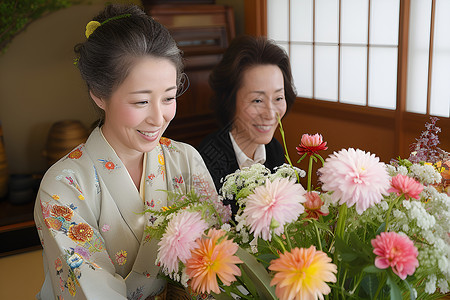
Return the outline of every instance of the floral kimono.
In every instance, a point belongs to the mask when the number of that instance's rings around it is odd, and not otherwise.
[[[85,144],[79,146],[50,168],[44,176],[36,202],[34,215],[36,224],[43,248],[45,281],[41,290],[37,297],[43,299],[144,299],[150,295],[156,295],[164,289],[165,281],[157,278],[159,267],[155,264],[158,246],[158,242],[144,233],[145,226],[152,224],[153,219],[150,214],[143,214],[144,210],[149,208],[157,210],[169,205],[166,191],[188,192],[193,188],[201,195],[217,197],[212,180],[198,152],[189,145],[162,138],[159,145],[145,155],[144,169],[139,192],[122,162],[97,128],[92,133]]]

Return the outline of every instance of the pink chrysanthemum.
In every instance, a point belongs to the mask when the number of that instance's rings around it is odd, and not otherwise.
[[[168,272],[178,272],[178,267],[179,261],[185,263],[191,256],[191,251],[196,245],[195,240],[200,237],[208,227],[207,223],[201,218],[201,214],[198,212],[183,211],[172,218],[168,224],[166,231],[163,235],[160,242],[158,243],[159,247],[159,259],[163,268]]]
[[[302,136],[300,145],[296,148],[299,155],[301,156],[306,153],[310,156],[314,154],[318,154],[319,151],[328,149],[328,147],[326,147],[327,142],[323,141],[322,135],[321,135],[317,133],[315,135],[303,134]]]
[[[244,210],[243,215],[250,227],[250,232],[253,232],[255,237],[260,237],[265,240],[270,240],[271,236],[270,229],[273,229],[275,234],[280,235],[283,231],[286,223],[296,220],[301,213],[305,212],[302,203],[306,201],[304,197],[305,191],[302,186],[291,181],[286,178],[277,178],[272,182],[267,179],[265,185],[255,188],[254,193],[247,197],[246,206]],[[274,224],[278,225],[270,228]]]
[[[275,291],[277,298],[285,300],[323,299],[323,295],[329,294],[332,290],[325,282],[336,282],[336,278],[337,266],[330,262],[332,261],[323,251],[317,251],[313,245],[309,248],[295,248],[291,251],[280,255],[280,258],[272,260],[269,269],[276,272],[270,284],[277,286]]]
[[[351,148],[347,150],[345,148],[337,153],[335,152],[327,158],[323,167],[318,170],[319,174],[319,179],[323,184],[322,189],[325,191],[332,191],[331,200],[340,204],[346,203],[348,207],[355,205],[357,213],[361,214],[368,208],[381,201],[382,197],[386,194],[389,187],[389,177],[384,163],[379,162],[379,158],[373,154],[367,153],[361,150]]]
[[[423,185],[414,179],[406,175],[398,174],[392,178],[391,183],[391,188],[387,191],[390,193],[394,192],[399,196],[403,194],[406,200],[409,200],[409,198],[419,199],[421,193],[423,189]]]
[[[306,201],[303,205],[307,214],[307,218],[319,219],[319,216],[326,215],[328,215],[328,213],[321,210],[324,203],[322,199],[320,197],[318,192],[312,191],[310,191],[305,194]]]
[[[418,251],[411,240],[406,236],[399,235],[395,232],[383,232],[370,242],[374,248],[373,253],[377,255],[375,259],[375,266],[380,269],[384,269],[391,267],[394,273],[398,275],[402,280],[406,279],[407,275],[414,275],[415,269],[420,265],[417,259]]]
[[[197,240],[197,247],[192,250],[192,256],[186,263],[186,273],[191,279],[191,283],[192,288],[195,292],[208,293],[212,291],[218,295],[220,292],[217,280],[217,276],[225,286],[229,286],[232,282],[236,280],[235,276],[240,276],[241,272],[237,264],[242,262],[238,257],[234,255],[238,249],[238,245],[231,240],[222,237],[226,234],[223,230],[210,229],[207,235]]]

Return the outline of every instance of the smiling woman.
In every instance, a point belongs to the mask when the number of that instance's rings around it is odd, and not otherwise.
[[[136,6],[109,5],[89,23],[96,22],[96,28],[89,26],[85,42],[76,46],[75,50],[78,55],[77,66],[88,88],[89,93],[100,113],[101,122],[92,132],[85,144],[79,146],[52,166],[42,180],[35,206],[35,221],[44,250],[45,281],[37,298],[44,299],[68,298],[85,299],[149,299],[165,290],[166,281],[158,277],[159,266],[155,265],[157,245],[158,241],[145,233],[144,228],[152,226],[155,219],[143,212],[149,209],[156,211],[173,204],[165,191],[184,193],[194,190],[200,195],[217,198],[212,180],[198,152],[191,146],[161,137],[176,113],[176,98],[180,85],[183,68],[181,54],[168,30]]]
[[[199,150],[212,176],[217,189],[221,188],[221,179],[240,168],[247,167],[255,163],[261,163],[271,169],[284,164],[284,152],[279,142],[273,137],[278,124],[278,118],[282,118],[292,105],[295,99],[295,91],[293,85],[289,58],[284,50],[273,42],[263,37],[242,36],[233,40],[220,62],[212,71],[209,82],[214,94],[212,101],[218,117],[222,124],[222,129],[206,137],[199,146]],[[234,214],[237,209],[234,201],[223,201],[227,204],[231,204]]]

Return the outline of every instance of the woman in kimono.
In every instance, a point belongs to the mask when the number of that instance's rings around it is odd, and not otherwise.
[[[213,91],[212,103],[222,127],[219,131],[213,133],[205,138],[200,144],[198,148],[209,170],[218,192],[222,185],[221,180],[227,175],[239,169],[260,163],[272,170],[285,162],[283,149],[279,142],[273,137],[278,125],[278,117],[282,118],[295,101],[296,95],[293,82],[289,58],[286,52],[272,41],[263,37],[241,36],[232,41],[224,54],[222,59],[213,70],[209,78],[209,83]],[[234,215],[238,208],[234,200],[226,199],[223,204],[230,204]]]
[[[183,65],[180,52],[166,28],[148,16],[138,6],[109,6],[87,25],[85,42],[76,46],[75,50],[78,55],[77,66],[86,82],[90,96],[103,114],[100,126],[94,129],[85,144],[80,145],[52,166],[46,173],[42,181],[35,205],[35,220],[43,248],[45,281],[37,298],[42,299],[147,299],[164,291],[166,282],[157,277],[159,268],[155,265],[158,243],[144,233],[145,226],[152,224],[153,218],[142,212],[147,209],[157,210],[169,205],[166,191],[188,192],[193,188],[200,194],[212,197],[217,196],[210,176],[198,152],[189,145],[173,141],[162,136],[176,112],[176,94],[180,91]]]

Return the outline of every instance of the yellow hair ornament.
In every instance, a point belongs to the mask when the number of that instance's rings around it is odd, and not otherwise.
[[[129,17],[132,15],[130,14],[125,14],[117,16],[108,19],[104,21],[101,23],[97,21],[90,21],[86,26],[86,30],[85,32],[86,38],[90,38],[88,37],[99,27],[112,20],[120,19],[122,18]]]
[[[97,21],[90,21],[86,26],[86,30],[85,32],[86,38],[90,38],[89,37],[99,26],[101,26],[101,23]]]

